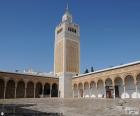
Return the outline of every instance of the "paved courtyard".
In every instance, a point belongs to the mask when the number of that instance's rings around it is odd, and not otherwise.
[[[140,100],[135,100],[137,99],[132,100],[128,99],[124,101],[123,101],[119,99],[114,100],[112,99],[71,99],[65,99],[51,98],[53,99],[45,98],[40,98],[36,99],[32,98],[27,98],[29,99],[14,99],[0,100],[0,112],[4,112],[5,113],[5,115],[9,115],[11,113],[12,116],[13,111],[18,116],[23,116],[22,113],[24,113],[24,116],[131,116],[132,114],[130,115],[126,114],[126,107],[137,108],[138,111],[140,108]],[[10,113],[8,114],[6,114],[7,113]],[[140,116],[140,114],[138,115],[139,116]]]

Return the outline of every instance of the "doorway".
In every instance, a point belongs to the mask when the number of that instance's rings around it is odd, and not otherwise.
[[[119,98],[120,97],[119,92],[119,86],[115,86],[115,97]]]
[[[106,98],[113,98],[113,87],[111,86],[106,86]]]

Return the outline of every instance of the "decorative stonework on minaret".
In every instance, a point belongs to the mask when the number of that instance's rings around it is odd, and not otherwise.
[[[72,16],[69,11],[68,6],[67,6],[66,10],[62,18],[62,22],[56,27],[55,34],[55,43],[54,60],[54,73],[58,76],[60,77],[60,84],[59,82],[60,89],[63,88],[65,91],[65,87],[68,92],[69,86],[71,86],[70,90],[73,87],[70,85],[71,81],[72,76],[73,76],[79,73],[80,63],[80,38],[79,27],[78,25],[73,23],[72,18]],[[63,93],[61,89],[60,92],[60,97]],[[62,78],[64,79],[61,79]],[[65,95],[65,92],[64,93]]]
[[[54,57],[55,55],[54,62],[54,68],[55,74],[62,75],[60,74],[66,72],[75,73],[79,73],[80,51],[80,47],[79,36],[80,38],[79,31],[79,26],[76,24],[72,23],[72,16],[67,8],[65,12],[65,13],[62,18],[62,22],[56,27],[55,34],[55,52]]]

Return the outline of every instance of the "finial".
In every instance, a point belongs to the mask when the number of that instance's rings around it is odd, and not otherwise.
[[[68,2],[67,5],[66,9],[68,12],[69,9]]]

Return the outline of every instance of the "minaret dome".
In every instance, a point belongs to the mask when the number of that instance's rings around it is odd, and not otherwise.
[[[69,11],[68,4],[65,11],[65,12],[62,18],[62,22],[65,22],[72,23],[72,16]]]

